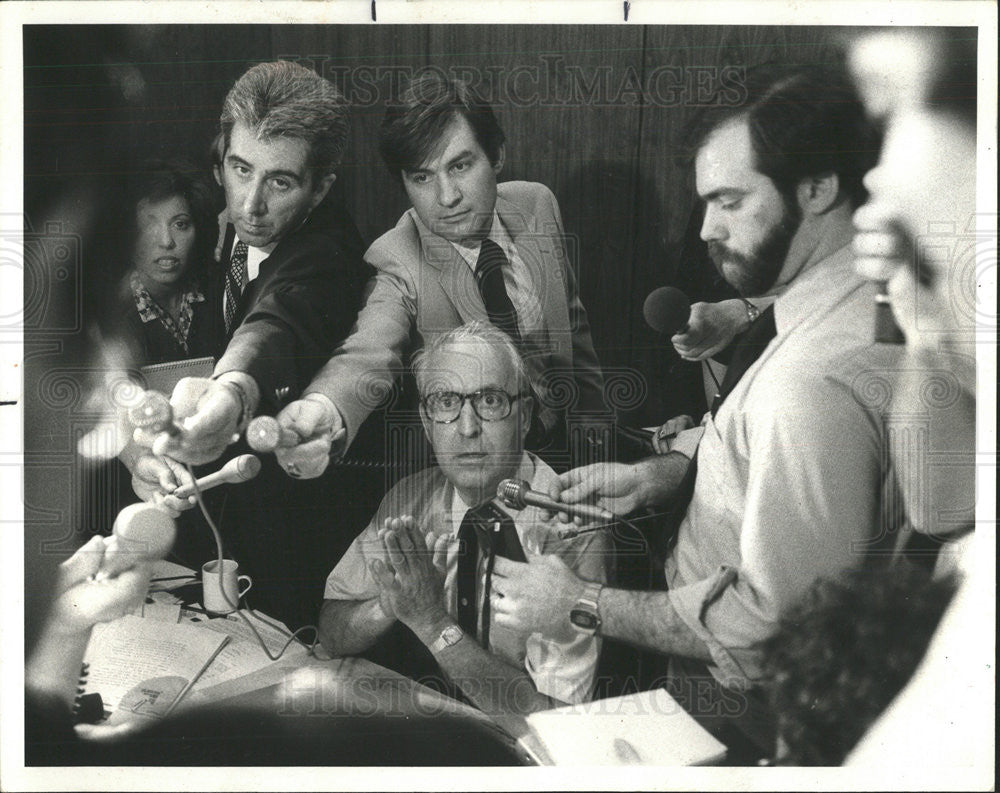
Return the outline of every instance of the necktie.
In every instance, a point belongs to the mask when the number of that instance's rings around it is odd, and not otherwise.
[[[226,272],[225,279],[225,295],[226,299],[225,314],[226,331],[230,334],[237,313],[241,296],[248,280],[248,247],[243,241],[237,241],[234,247],[230,265]]]
[[[731,360],[718,393],[713,400],[711,411],[714,418],[722,403],[728,396],[745,373],[761,354],[776,334],[773,305],[766,308],[751,325],[733,349]],[[664,539],[667,545],[675,538],[676,531],[684,517],[692,499],[697,472],[697,456],[694,456],[677,489],[669,512]]]
[[[718,393],[713,401],[711,412],[714,417],[722,403],[728,396],[745,373],[758,358],[776,334],[773,304],[764,310],[750,326],[733,350],[732,356]]]
[[[483,647],[489,649],[490,613],[489,603],[493,566],[497,555],[516,561],[525,562],[526,558],[513,519],[490,501],[468,511],[464,517],[459,530],[459,551],[456,584],[458,600],[457,614],[459,624],[468,635],[477,637]],[[482,608],[480,612],[476,596],[477,571],[480,548],[486,557],[486,573],[482,596]],[[481,632],[476,626],[481,622]]]
[[[489,239],[485,239],[482,243],[475,273],[480,292],[491,323],[508,334],[517,345],[520,341],[516,311],[506,289],[503,272],[504,268],[509,265],[509,261],[499,245]]]

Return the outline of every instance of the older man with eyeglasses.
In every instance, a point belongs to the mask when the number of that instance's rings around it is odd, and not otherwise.
[[[576,539],[559,539],[560,524],[533,507],[512,513],[496,497],[498,484],[505,478],[525,479],[533,489],[545,491],[557,476],[544,462],[524,449],[524,440],[530,426],[533,404],[523,360],[508,336],[490,325],[476,321],[439,336],[418,354],[413,365],[420,396],[420,417],[438,464],[400,482],[387,494],[375,516],[328,577],[320,621],[321,643],[334,655],[364,653],[401,622],[431,654],[448,685],[488,714],[525,713],[566,703],[584,702],[592,696],[600,640],[591,632],[568,626],[558,634],[509,630],[494,624],[489,607],[493,564],[497,556],[545,565],[545,556],[557,556],[589,581],[605,581],[608,547],[601,533],[586,534]],[[396,654],[423,652],[416,643]]]

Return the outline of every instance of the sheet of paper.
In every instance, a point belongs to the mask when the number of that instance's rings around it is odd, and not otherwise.
[[[96,692],[101,694],[106,710],[113,714],[113,722],[134,716],[160,717],[166,714],[204,670],[228,638],[190,624],[172,624],[127,615],[117,620],[95,626],[84,657],[88,670],[84,687],[87,693]]]
[[[703,728],[663,688],[651,691],[535,713],[525,719],[555,765],[576,766],[638,765],[674,766],[706,765],[719,762],[725,757],[726,748]]]

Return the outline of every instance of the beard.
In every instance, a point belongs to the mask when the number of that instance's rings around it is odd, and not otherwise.
[[[745,297],[762,296],[775,285],[783,267],[793,239],[801,221],[801,211],[796,203],[784,200],[782,217],[768,229],[762,241],[755,246],[749,254],[743,254],[728,247],[723,243],[714,240],[708,242],[708,254],[727,282]]]

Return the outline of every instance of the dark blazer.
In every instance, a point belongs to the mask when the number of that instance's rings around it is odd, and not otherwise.
[[[215,374],[236,370],[252,375],[262,390],[260,412],[269,412],[298,395],[318,368],[328,360],[333,349],[347,336],[356,319],[362,291],[374,269],[363,262],[364,242],[344,205],[332,190],[300,228],[281,240],[269,256],[261,263],[259,274],[244,291],[239,305],[235,330],[222,346]],[[231,256],[235,235],[233,226],[228,223],[222,248],[222,273]],[[217,309],[221,312],[221,290]]]
[[[328,195],[299,229],[282,239],[260,266],[259,276],[247,286],[238,306],[236,330],[227,338],[222,320],[221,286],[234,242],[234,228],[229,224],[223,242],[220,268],[210,300],[220,320],[216,373],[235,370],[251,374],[261,388],[260,414],[274,415],[283,404],[294,399],[353,326],[371,270],[363,261],[364,244],[351,217],[337,196]],[[368,520],[382,494],[381,471],[374,469],[331,469],[315,480],[294,480],[278,467],[275,456],[261,453],[262,471],[252,482],[206,491],[205,501],[222,534],[225,550],[255,582],[248,601],[256,608],[295,627],[315,622],[326,573]],[[206,526],[198,525],[179,533],[173,559],[196,569],[216,553]],[[250,451],[244,439],[228,449],[224,458],[199,468],[198,475],[216,470],[228,458]],[[191,510],[181,518],[201,523],[199,511]]]

